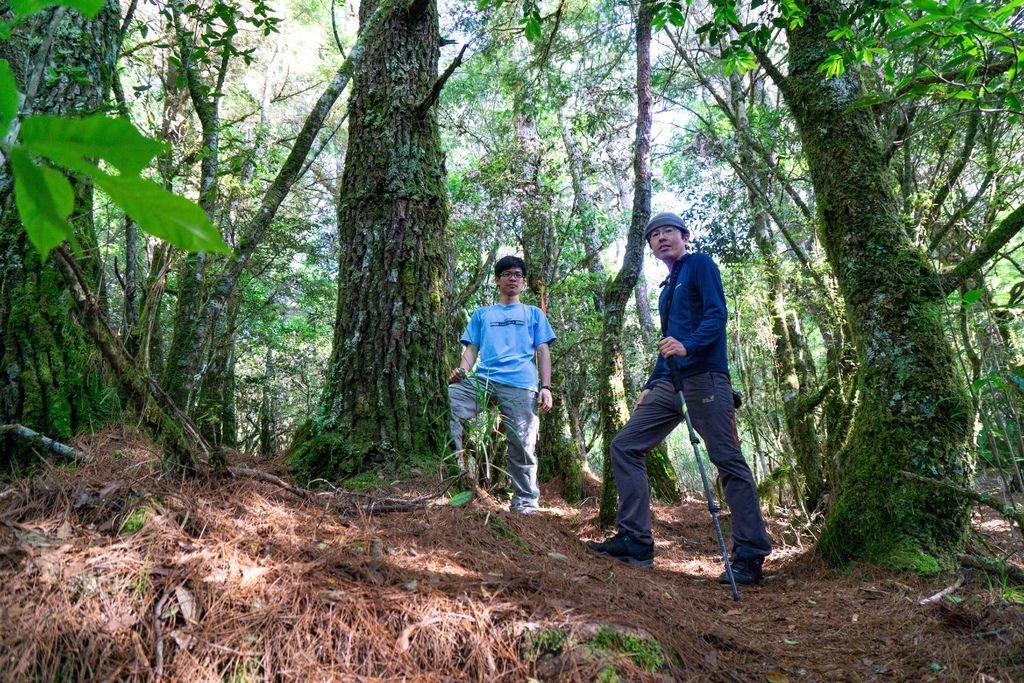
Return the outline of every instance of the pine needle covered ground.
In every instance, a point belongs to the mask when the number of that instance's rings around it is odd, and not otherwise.
[[[948,596],[921,602],[954,583],[957,576],[929,581],[862,567],[841,575],[820,563],[780,523],[771,523],[778,550],[766,567],[771,577],[762,587],[745,589],[738,604],[716,580],[721,568],[706,509],[699,499],[657,509],[655,570],[633,568],[589,554],[577,539],[600,537],[594,505],[571,507],[546,494],[544,514],[518,517],[488,498],[457,508],[441,503],[392,514],[340,513],[325,500],[304,500],[273,484],[244,476],[185,483],[159,479],[159,458],[141,442],[110,431],[77,445],[96,459],[76,468],[47,469],[0,487],[0,680],[347,681],[662,681],[685,680],[742,681],[1024,681],[1024,589],[1014,589],[981,572],[969,572]],[[978,515],[975,541],[997,552],[1015,542],[1007,523]],[[435,481],[406,494],[423,494]]]

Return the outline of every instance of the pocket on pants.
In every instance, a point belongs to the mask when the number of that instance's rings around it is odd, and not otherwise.
[[[713,406],[718,399],[717,394],[717,384],[715,375],[709,372],[692,376],[686,380],[685,392],[688,404],[692,403],[701,406]]]

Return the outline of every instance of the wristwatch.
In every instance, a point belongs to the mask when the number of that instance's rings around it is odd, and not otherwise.
[[[546,389],[550,391],[551,391],[551,386],[549,385],[541,385],[540,390],[542,390]]]

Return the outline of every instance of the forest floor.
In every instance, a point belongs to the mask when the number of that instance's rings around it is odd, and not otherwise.
[[[656,568],[639,569],[590,554],[579,539],[600,538],[594,502],[570,507],[546,490],[541,514],[520,517],[492,498],[456,507],[441,502],[410,511],[377,514],[328,508],[338,497],[305,500],[273,484],[246,476],[182,482],[159,478],[158,456],[124,432],[105,432],[77,445],[96,459],[74,468],[45,468],[31,476],[0,485],[0,680],[349,681],[676,681],[1024,681],[1024,588],[1013,589],[980,571],[930,581],[863,566],[839,573],[816,559],[775,512],[769,525],[778,549],[766,565],[768,579],[761,587],[743,588],[738,604],[716,580],[722,568],[707,509],[699,498],[656,508]],[[1007,523],[978,512],[972,545],[1023,559]],[[249,463],[262,471],[283,473],[281,466]],[[922,602],[953,584],[949,595]],[[424,482],[408,496],[428,490]]]

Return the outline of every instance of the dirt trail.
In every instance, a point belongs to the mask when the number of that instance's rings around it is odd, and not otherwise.
[[[706,509],[697,499],[656,510],[656,567],[641,570],[593,555],[578,540],[599,537],[594,506],[570,507],[547,495],[543,514],[526,517],[511,514],[492,500],[461,507],[439,505],[411,512],[343,517],[264,482],[229,478],[197,484],[158,480],[155,457],[140,444],[112,435],[87,444],[98,460],[76,470],[50,470],[0,489],[0,680],[133,680],[217,681],[308,680],[523,681],[527,680],[918,681],[1024,681],[1024,589],[1007,590],[974,571],[947,597],[920,604],[958,578],[927,581],[863,567],[842,575],[814,560],[809,548],[786,545],[783,525],[774,520],[771,531],[779,549],[766,566],[770,579],[761,587],[744,589],[739,604],[715,581],[722,567]],[[978,515],[977,533],[993,550],[1012,543],[1008,524]]]

